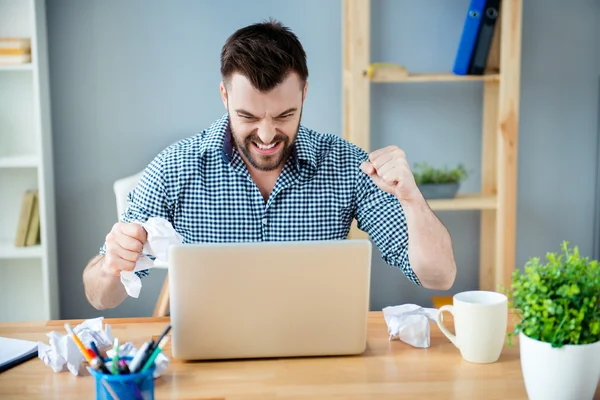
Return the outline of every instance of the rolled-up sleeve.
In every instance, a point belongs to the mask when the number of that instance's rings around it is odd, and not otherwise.
[[[382,254],[382,258],[388,265],[399,267],[407,278],[421,287],[421,283],[411,267],[408,255],[408,247],[409,239],[407,223],[404,212],[398,200],[392,195],[380,189],[366,173],[362,172],[359,167],[356,189],[356,216],[358,228],[367,233]],[[363,160],[367,160],[366,153]]]
[[[128,206],[120,217],[120,222],[145,222],[151,217],[161,217],[167,219],[172,225],[172,213],[169,205],[167,189],[168,185],[166,181],[167,179],[163,166],[162,158],[158,155],[148,166],[145,170],[136,188],[128,194],[127,201]]]

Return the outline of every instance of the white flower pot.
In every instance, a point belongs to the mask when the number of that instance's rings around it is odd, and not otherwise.
[[[579,345],[566,345],[560,348],[552,348],[550,343],[538,341],[520,333],[519,340],[521,367],[527,393],[530,400],[593,400],[600,378],[600,341],[591,344]]]

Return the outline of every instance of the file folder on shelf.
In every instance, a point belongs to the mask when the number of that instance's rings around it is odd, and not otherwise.
[[[471,60],[468,75],[482,75],[484,74],[496,24],[497,19],[499,14],[500,0],[487,0],[482,18],[478,36]]]
[[[486,5],[486,0],[471,0],[466,17],[453,68],[453,73],[460,75],[468,75],[474,49],[476,45],[483,13]]]

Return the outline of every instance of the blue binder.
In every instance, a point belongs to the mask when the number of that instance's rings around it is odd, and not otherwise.
[[[484,10],[485,10],[486,0],[471,0],[467,13],[454,64],[452,72],[458,75],[466,75],[468,74],[472,56],[477,40]]]

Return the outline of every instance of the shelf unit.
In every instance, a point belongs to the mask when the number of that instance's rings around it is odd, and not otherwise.
[[[44,0],[0,0],[0,37],[31,38],[32,63],[20,65],[0,65],[0,305],[0,322],[59,319],[59,308],[52,152],[45,12]],[[23,195],[27,189],[38,189],[40,216],[40,245],[26,247],[14,247],[15,239]]]
[[[342,0],[343,16],[343,136],[366,151],[370,151],[370,85],[388,83],[404,84],[426,82],[454,83],[479,81],[483,87],[481,193],[458,196],[454,199],[442,200],[428,200],[433,211],[450,210],[481,210],[479,277],[479,287],[483,290],[497,290],[510,281],[515,265],[517,163],[521,50],[522,0],[503,0],[497,23],[485,73],[480,76],[461,76],[448,72],[428,74],[418,74],[389,71],[368,73],[372,61],[370,57],[370,0]],[[366,234],[356,228],[355,222],[350,237],[364,238]]]

